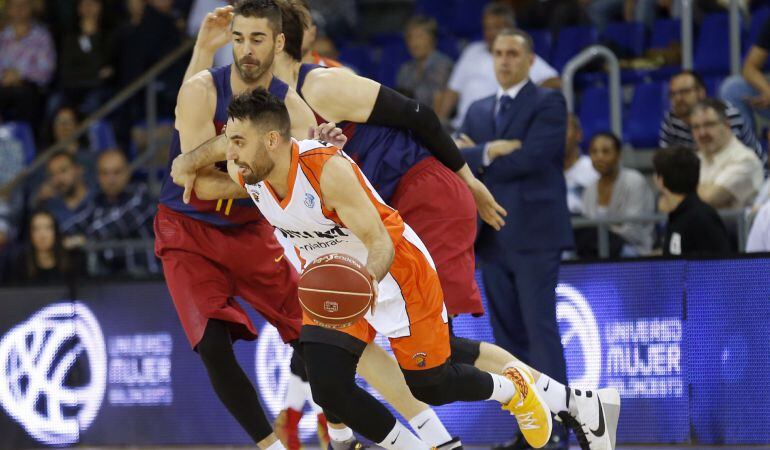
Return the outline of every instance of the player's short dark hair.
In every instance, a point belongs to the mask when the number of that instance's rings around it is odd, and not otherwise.
[[[503,17],[506,21],[508,26],[515,27],[515,14],[513,8],[507,4],[503,3],[495,2],[491,2],[484,7],[483,12],[483,16],[491,15],[494,16]]]
[[[273,95],[267,90],[259,86],[251,92],[240,94],[233,97],[228,107],[228,117],[232,119],[241,120],[248,120],[255,124],[278,130],[281,136],[288,139],[290,136],[290,120],[287,108],[281,99]]]
[[[530,34],[523,30],[516,28],[505,28],[496,35],[495,40],[502,36],[519,37],[524,41],[525,47],[529,53],[534,54],[534,42]]]
[[[697,72],[693,70],[682,70],[671,77],[671,80],[678,77],[683,76],[688,76],[692,77],[697,87],[705,90],[705,84],[704,80],[701,75]]]
[[[609,131],[601,131],[594,134],[591,138],[589,142],[589,149],[593,142],[597,139],[601,137],[607,138],[612,142],[615,149],[619,154],[622,149],[622,143],[620,139],[613,133]]]
[[[296,61],[301,61],[302,57],[302,44],[304,32],[311,24],[310,10],[304,6],[300,0],[275,0],[281,9],[282,21],[282,30],[285,37],[284,52]]]
[[[233,11],[233,16],[242,16],[248,18],[266,18],[275,37],[282,32],[282,19],[281,10],[274,0],[240,0],[235,3]]]
[[[653,157],[653,165],[655,173],[662,178],[663,185],[670,191],[677,194],[687,195],[696,192],[699,181],[700,169],[700,161],[693,150],[679,146],[674,147],[664,148],[657,150]]]
[[[705,98],[697,103],[692,109],[691,115],[698,111],[706,110],[710,109],[714,110],[719,118],[722,122],[728,122],[727,109],[727,105],[720,100],[713,98]]]

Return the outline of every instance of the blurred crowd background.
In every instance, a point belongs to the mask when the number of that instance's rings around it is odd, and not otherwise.
[[[681,1],[675,0],[310,0],[314,20],[306,61],[329,58],[433,107],[449,131],[455,132],[470,104],[498,90],[489,47],[498,31],[515,25],[531,33],[537,57],[529,78],[542,86],[563,89],[565,65],[591,44],[607,46],[620,61],[623,122],[620,130],[611,131],[607,66],[598,60],[569,78],[576,93],[567,133],[564,170],[577,247],[564,258],[633,257],[673,254],[666,238],[667,204],[672,193],[655,178],[681,186],[680,196],[693,185],[692,174],[670,170],[671,154],[656,157],[660,148],[688,148],[703,161],[693,182],[701,199],[722,214],[716,226],[724,230],[725,240],[717,252],[770,251],[770,215],[767,150],[770,91],[766,65],[770,42],[770,1],[740,0],[742,66],[739,74],[730,73],[727,0],[694,0],[694,70],[682,70]],[[152,250],[152,221],[172,128],[175,102],[197,28],[206,13],[229,2],[218,0],[0,0],[0,284],[73,281],[86,276],[155,277],[161,272]],[[117,108],[103,108],[126,88],[131,94]],[[147,83],[140,78],[159,62],[164,68]],[[32,165],[36,157],[55,145],[57,149],[45,162]],[[229,64],[229,50],[223,49],[216,62]],[[85,131],[75,139],[71,137],[85,123]],[[596,228],[607,228],[603,239]]]

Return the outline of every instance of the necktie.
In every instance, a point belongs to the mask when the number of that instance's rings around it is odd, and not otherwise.
[[[497,113],[495,117],[495,130],[498,134],[502,132],[506,124],[505,119],[507,112],[510,108],[513,102],[513,98],[507,95],[500,96]]]

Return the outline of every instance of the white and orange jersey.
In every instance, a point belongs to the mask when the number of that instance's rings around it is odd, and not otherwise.
[[[350,231],[335,213],[325,207],[321,193],[320,180],[324,165],[332,156],[339,155],[348,159],[357,175],[359,182],[376,208],[393,242],[396,254],[388,275],[380,282],[378,302],[375,319],[368,313],[366,318],[378,332],[390,337],[409,336],[410,315],[415,315],[406,306],[410,297],[427,297],[416,293],[404,292],[412,283],[406,279],[424,273],[427,278],[436,277],[434,264],[425,246],[416,234],[402,219],[398,211],[385,204],[354,162],[341,150],[323,142],[312,140],[293,141],[287,193],[285,198],[279,199],[267,181],[243,185],[262,214],[277,230],[295,246],[304,261],[311,261],[322,255],[334,252],[347,254],[366,264],[368,252],[363,242]],[[434,293],[440,303],[439,310],[444,317],[443,298],[439,284],[438,292]],[[414,320],[423,315],[418,312]]]

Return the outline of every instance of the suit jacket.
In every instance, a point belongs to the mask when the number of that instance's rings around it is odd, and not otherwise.
[[[506,112],[505,123],[501,130],[495,130],[495,95],[479,100],[470,106],[461,130],[479,145],[463,151],[470,167],[484,182],[498,201],[508,212],[505,225],[499,233],[485,224],[481,227],[477,249],[481,257],[490,257],[506,249],[521,251],[548,250],[559,250],[572,247],[574,243],[566,197],[566,187],[563,171],[567,115],[565,99],[559,91],[538,87],[529,81],[522,88]],[[508,155],[496,159],[486,168],[482,163],[485,144],[496,139],[521,139],[522,147]]]

